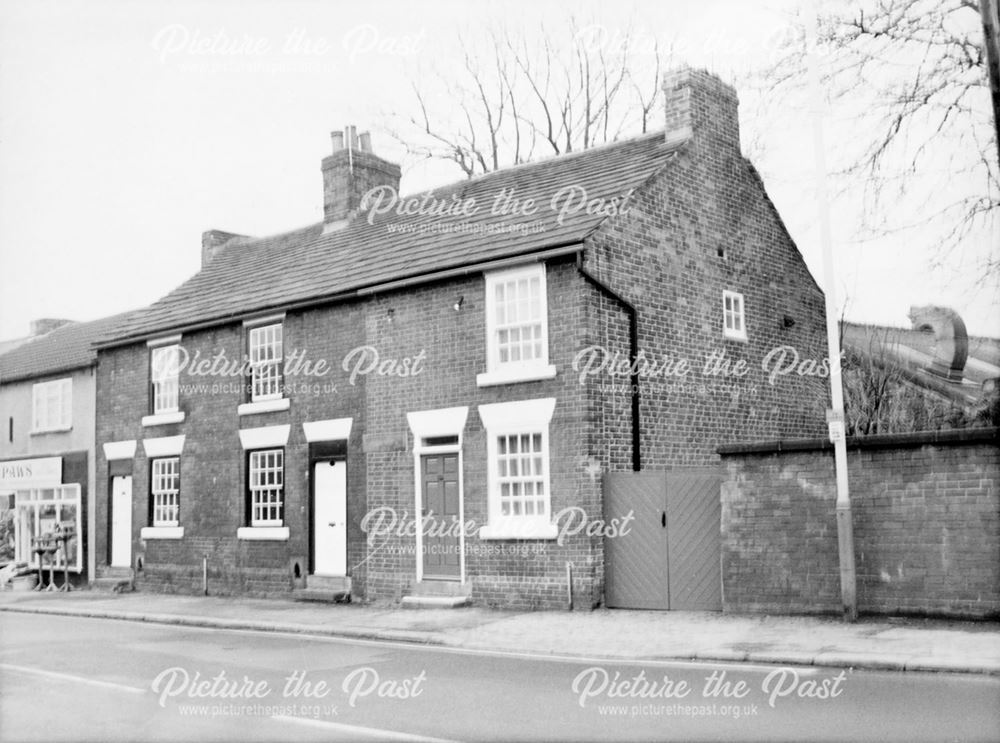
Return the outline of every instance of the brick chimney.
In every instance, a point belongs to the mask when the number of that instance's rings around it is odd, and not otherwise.
[[[735,89],[708,71],[683,66],[666,72],[662,80],[666,110],[666,141],[671,144],[690,142],[700,149],[704,146],[712,149],[723,148],[739,152],[740,146],[738,112],[738,99]]]
[[[358,136],[355,126],[349,126],[342,132],[338,131],[331,134],[333,153],[322,160],[324,203],[324,232],[332,231],[344,225],[357,210],[365,193],[371,189],[380,186],[389,186],[398,191],[400,183],[401,171],[398,165],[381,158],[372,152],[370,134],[366,132]]]
[[[234,233],[230,233],[219,230],[212,229],[202,233],[201,267],[204,268],[213,257],[226,245],[234,240],[247,238],[247,236]]]
[[[31,321],[29,327],[29,333],[32,337],[44,335],[66,325],[73,323],[73,321],[68,319],[54,318],[40,318]]]

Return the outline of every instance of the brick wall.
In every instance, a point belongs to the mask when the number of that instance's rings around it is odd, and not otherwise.
[[[987,617],[1000,615],[1000,455],[996,428],[872,437],[850,440],[848,458],[856,559],[858,610],[866,613]],[[837,613],[841,610],[833,453],[829,444],[814,440],[768,445],[722,449],[727,476],[722,492],[724,610],[776,613]]]
[[[572,505],[584,508],[590,519],[601,518],[600,481],[587,474],[589,424],[584,391],[570,370],[573,355],[587,336],[585,287],[572,261],[547,265],[547,279],[550,361],[559,371],[556,379],[479,388],[475,376],[486,370],[485,281],[482,275],[384,295],[366,306],[366,341],[387,358],[401,358],[427,352],[420,375],[404,378],[373,375],[367,381],[368,431],[371,437],[366,446],[369,508],[389,507],[413,517],[415,508],[413,444],[405,413],[458,406],[469,406],[463,440],[464,515],[478,526],[488,524],[486,434],[478,412],[478,405],[551,397],[558,399],[550,426],[551,513]],[[483,540],[476,536],[466,539],[466,571],[475,603],[507,608],[554,608],[566,605],[566,562],[573,562],[576,605],[588,609],[600,601],[600,539],[576,535],[559,545],[550,540]],[[413,537],[392,537],[368,561],[370,598],[394,600],[408,593],[417,576]],[[459,296],[464,298],[459,312],[453,308]]]
[[[237,406],[246,400],[242,377],[181,375],[180,409],[187,415],[182,423],[143,428],[141,420],[148,412],[149,353],[144,343],[99,352],[97,438],[99,443],[135,439],[139,442],[133,462],[133,555],[143,557],[142,585],[162,590],[185,592],[201,590],[203,557],[208,557],[210,591],[217,594],[286,592],[292,588],[292,561],[308,559],[309,470],[308,449],[302,422],[345,417],[355,418],[348,447],[348,565],[364,564],[364,539],[360,525],[365,512],[365,470],[360,438],[364,427],[363,381],[349,386],[339,364],[348,351],[363,342],[358,305],[343,305],[339,308],[287,314],[284,325],[285,354],[303,350],[311,363],[324,358],[334,369],[323,377],[287,376],[289,410],[238,417]],[[285,452],[285,522],[291,531],[288,542],[236,540],[237,529],[245,524],[246,463],[238,432],[241,428],[290,424],[291,430]],[[181,461],[180,525],[186,529],[182,540],[140,540],[140,528],[149,525],[149,463],[143,448],[142,439],[185,434]],[[227,359],[241,361],[244,355],[244,328],[237,324],[185,335],[180,343],[190,358],[212,358],[222,350]],[[108,462],[98,445],[96,503],[98,521],[96,544],[98,565],[108,565],[108,503],[110,492]],[[364,595],[364,569],[358,571],[358,593]]]
[[[301,422],[327,418],[354,417],[348,456],[348,567],[358,599],[394,601],[409,593],[416,578],[415,538],[402,535],[370,542],[360,525],[367,510],[389,506],[401,517],[415,517],[413,442],[405,413],[458,406],[470,407],[463,439],[464,517],[479,526],[487,525],[486,438],[477,405],[549,397],[557,398],[550,434],[551,512],[570,506],[584,507],[588,520],[601,518],[600,478],[587,473],[589,431],[585,393],[570,370],[574,353],[588,337],[584,283],[571,261],[548,265],[550,360],[561,371],[554,380],[478,388],[475,375],[486,370],[485,283],[482,275],[392,293],[356,303],[288,315],[285,321],[285,354],[304,348],[310,360],[325,358],[336,368],[330,379],[337,391],[316,394],[290,377],[290,410],[238,418],[236,408],[243,399],[238,378],[219,380],[182,375],[181,385],[224,383],[224,388],[208,393],[181,392],[181,408],[187,416],[184,422],[150,429],[140,426],[148,405],[148,349],[143,345],[101,351],[98,374],[102,400],[98,418],[98,441],[140,440],[133,466],[134,551],[143,558],[142,586],[156,590],[190,592],[201,590],[202,558],[207,555],[211,593],[279,593],[292,589],[290,560],[308,555],[308,460]],[[467,540],[466,569],[476,603],[513,608],[564,607],[567,562],[573,563],[576,605],[589,609],[601,599],[600,538],[576,534],[560,545],[550,540]],[[244,514],[245,462],[238,436],[239,428],[291,423],[291,433],[285,455],[286,522],[292,535],[288,542],[246,542],[234,538]],[[181,463],[183,540],[141,540],[138,535],[148,513],[149,467],[141,442],[142,438],[186,434]],[[403,377],[374,371],[351,380],[341,363],[350,351],[362,345],[377,350],[380,363],[423,357],[420,374]],[[233,325],[183,336],[186,353],[210,358],[222,349],[230,360],[242,357],[243,327]],[[99,564],[107,564],[108,465],[101,450],[98,464]],[[458,296],[464,297],[460,312],[453,309]]]
[[[639,349],[660,368],[686,360],[690,370],[686,376],[660,375],[641,381],[642,456],[644,468],[659,469],[717,464],[719,444],[778,437],[816,435],[824,431],[828,383],[821,362],[826,356],[824,297],[787,232],[752,165],[740,155],[735,92],[703,71],[686,71],[691,93],[680,96],[676,74],[665,79],[667,98],[675,104],[668,114],[669,133],[684,132],[670,161],[631,200],[627,214],[607,220],[589,240],[585,267],[638,308]],[[613,378],[605,373],[587,380],[602,427],[599,456],[614,470],[630,469],[629,392],[601,384],[626,385],[628,377]],[[628,359],[627,319],[613,301],[590,289],[600,344]],[[744,294],[747,341],[723,338],[723,289]],[[770,377],[778,357],[765,366],[773,349],[788,347],[782,369],[789,369],[796,353],[800,361],[792,372]],[[736,374],[740,361],[746,365],[743,375]],[[714,353],[719,363],[705,366]]]

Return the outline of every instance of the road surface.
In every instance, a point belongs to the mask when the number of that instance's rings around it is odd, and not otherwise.
[[[0,737],[3,741],[173,741],[506,740],[751,740],[1000,741],[1000,679],[982,676],[883,672],[742,664],[580,660],[445,650],[440,648],[258,632],[218,630],[119,621],[2,612],[0,618]]]

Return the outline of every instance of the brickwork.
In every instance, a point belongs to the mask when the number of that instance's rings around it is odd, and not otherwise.
[[[487,435],[478,411],[482,404],[556,398],[549,430],[551,513],[579,506],[590,523],[602,518],[601,472],[630,468],[632,451],[629,391],[607,388],[630,380],[603,374],[580,380],[579,354],[594,346],[629,358],[629,324],[621,306],[586,280],[572,257],[551,259],[546,266],[549,362],[558,370],[553,379],[478,387],[476,375],[487,371],[485,279],[481,272],[293,313],[285,319],[285,355],[304,348],[311,360],[326,359],[334,368],[335,392],[292,388],[290,410],[240,418],[235,411],[245,397],[239,389],[181,394],[185,422],[144,430],[140,422],[148,406],[148,351],[143,343],[100,352],[98,442],[186,434],[182,465],[181,540],[139,540],[143,518],[134,519],[135,552],[143,554],[143,585],[167,591],[199,591],[202,560],[207,554],[210,590],[216,593],[271,593],[291,590],[290,562],[309,555],[309,456],[301,423],[320,419],[354,417],[348,452],[348,568],[357,598],[393,602],[410,593],[417,579],[416,537],[409,533],[375,537],[362,531],[363,514],[385,507],[408,521],[417,517],[414,444],[406,413],[468,406],[461,450],[464,520],[480,527],[487,525]],[[584,243],[584,266],[638,307],[640,350],[656,364],[685,358],[692,368],[685,380],[662,376],[642,383],[641,444],[644,468],[659,469],[717,463],[716,446],[753,437],[815,433],[823,426],[824,378],[793,375],[770,382],[761,371],[761,359],[773,346],[788,345],[809,359],[825,356],[823,300],[750,165],[739,155],[735,93],[710,75],[692,73],[668,78],[668,140],[679,143],[671,162],[632,196],[628,213],[610,218]],[[548,539],[488,540],[469,535],[465,545],[465,575],[476,603],[509,608],[559,608],[567,600],[567,566],[572,570],[574,606],[588,610],[603,600],[604,570],[602,536],[576,534],[560,542]],[[244,521],[245,460],[238,436],[239,428],[290,423],[285,465],[285,520],[291,535],[287,542],[238,542],[235,531]],[[237,323],[184,335],[187,352],[242,359],[244,330]],[[722,340],[722,289],[745,294],[749,341]],[[324,160],[327,219],[344,217],[343,153]],[[107,561],[108,463],[98,457],[99,561]],[[149,465],[140,445],[134,464],[134,513],[148,513]],[[748,362],[748,371],[735,378],[703,371],[707,354],[721,352],[720,365]],[[374,154],[356,153],[370,184],[387,177]],[[372,369],[351,379],[349,370],[359,363]],[[182,378],[182,384],[216,381]]]
[[[549,359],[560,371],[555,379],[479,388],[475,376],[486,370],[485,295],[482,276],[387,295],[367,305],[366,341],[386,358],[402,358],[426,351],[421,373],[408,378],[372,375],[367,382],[368,426],[373,438],[367,452],[369,509],[389,507],[412,518],[416,507],[412,439],[405,413],[460,406],[469,406],[463,440],[464,517],[479,527],[488,523],[486,455],[487,439],[477,408],[483,404],[554,397],[557,401],[550,429],[551,510],[553,514],[568,506],[581,506],[592,520],[601,516],[599,480],[586,474],[588,426],[584,391],[569,372],[579,342],[587,336],[583,281],[570,261],[547,266]],[[575,599],[580,607],[592,608],[600,599],[600,585],[594,580],[600,560],[600,539],[576,535],[559,545],[549,540],[484,540],[475,535],[466,539],[466,575],[472,586],[472,598],[476,603],[509,608],[552,608],[566,604],[566,562],[571,562],[581,579]],[[417,576],[414,537],[403,536],[369,542],[385,546],[368,557],[370,597],[394,600],[407,593]],[[458,297],[464,297],[460,310],[453,309]]]
[[[824,299],[768,197],[759,176],[739,152],[735,93],[708,73],[690,70],[667,76],[664,83],[668,101],[682,100],[668,111],[668,131],[687,131],[671,162],[632,198],[629,213],[607,220],[590,240],[585,267],[638,308],[639,350],[660,369],[671,371],[641,381],[642,467],[659,469],[717,464],[716,446],[731,442],[817,434],[824,431],[828,388],[822,360],[826,357]],[[614,471],[631,468],[629,392],[616,386],[629,383],[628,377],[602,373],[587,380],[602,422],[600,456]],[[590,290],[601,345],[627,359],[629,351],[627,319],[614,302]],[[723,289],[744,295],[747,341],[723,338]],[[688,360],[690,372],[684,377],[673,375],[679,361]],[[772,377],[769,371],[791,368],[796,353],[800,361],[793,371]],[[783,362],[772,350],[788,347]],[[737,377],[738,363],[746,363],[746,373]],[[706,364],[714,352],[719,362]]]
[[[1000,612],[1000,458],[995,429],[966,432],[965,439],[947,441],[919,435],[857,439],[849,451],[849,478],[855,541],[858,607],[864,613],[996,617]],[[836,493],[832,449],[814,442],[800,451],[735,451],[724,454],[727,477],[722,489],[724,610],[776,613],[839,613],[841,604],[835,503]]]
[[[364,428],[363,380],[357,385],[347,385],[339,362],[353,348],[362,344],[359,308],[345,305],[336,309],[287,314],[284,324],[285,355],[301,351],[309,362],[324,360],[333,370],[323,376],[289,375],[286,379],[290,410],[238,417],[236,408],[247,399],[243,377],[181,374],[180,407],[186,417],[182,423],[143,428],[141,418],[148,413],[148,350],[144,344],[101,351],[98,366],[98,442],[139,440],[133,465],[133,553],[143,557],[143,581],[166,590],[201,589],[203,557],[208,556],[211,588],[214,593],[272,593],[291,589],[291,560],[300,559],[307,570],[309,527],[309,460],[302,422],[349,417],[355,418],[348,447],[348,562],[354,564],[364,563],[364,538],[360,527],[365,511],[365,470],[361,453],[361,433]],[[288,542],[236,540],[237,529],[245,524],[246,462],[238,433],[241,428],[290,424],[290,434],[285,451],[285,522],[291,532]],[[149,525],[149,463],[143,448],[142,439],[185,434],[181,463],[180,525],[186,529],[182,540],[140,539],[141,527]],[[221,351],[229,361],[241,362],[244,356],[244,330],[240,324],[185,335],[180,343],[194,366],[198,359],[212,359]],[[109,564],[108,526],[110,475],[102,447],[98,447],[96,508],[98,516],[97,565]],[[364,580],[361,574],[358,589],[363,596]]]

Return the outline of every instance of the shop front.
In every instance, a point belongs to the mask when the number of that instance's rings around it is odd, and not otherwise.
[[[76,585],[86,580],[85,545],[86,529],[85,508],[87,473],[87,452],[72,452],[63,455],[0,461],[0,507],[7,507],[1,514],[4,537],[0,562],[24,563],[36,569],[45,569],[45,581],[49,580],[50,569],[59,575],[57,583],[62,586],[63,576],[68,573],[70,582]]]

